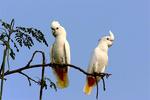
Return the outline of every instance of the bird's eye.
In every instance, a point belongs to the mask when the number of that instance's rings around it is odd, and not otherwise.
[[[56,27],[57,30],[60,28]]]
[[[109,38],[105,38],[108,40],[109,40]]]

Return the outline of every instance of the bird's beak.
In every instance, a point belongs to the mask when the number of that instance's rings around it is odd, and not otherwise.
[[[113,41],[112,43],[107,46],[110,47],[113,45]]]
[[[55,29],[51,27],[52,33],[56,32],[55,31]]]
[[[51,27],[52,33],[54,37],[56,37],[55,30],[55,29]]]
[[[112,42],[115,40],[111,39],[109,40]]]
[[[111,47],[113,45],[113,41],[115,40],[111,39],[110,38],[111,44],[108,45],[108,47]]]

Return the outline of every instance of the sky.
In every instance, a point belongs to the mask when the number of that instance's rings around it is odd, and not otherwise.
[[[50,63],[50,47],[54,41],[54,38],[51,33],[50,25],[53,20],[58,20],[61,24],[67,31],[67,39],[69,42],[71,49],[71,64],[78,66],[86,71],[89,62],[92,51],[97,45],[99,39],[103,36],[108,34],[110,29],[114,33],[115,39],[113,46],[109,50],[109,63],[106,72],[113,74],[110,78],[106,80],[106,91],[103,91],[102,84],[100,81],[99,86],[99,100],[150,100],[150,65],[149,61],[150,57],[149,51],[150,51],[150,8],[150,0],[73,0],[15,0],[0,0],[0,19],[1,19],[9,23],[14,17],[16,26],[32,27],[40,29],[44,34],[49,46],[47,47],[44,45],[37,43],[35,43],[34,47],[30,50],[26,48],[20,48],[20,52],[16,56],[16,60],[11,60],[10,58],[11,70],[16,69],[25,66],[31,57],[33,52],[36,50],[41,50],[45,52],[46,56],[46,63]],[[78,71],[71,68],[69,72],[69,76],[70,82],[69,87],[63,90],[59,89],[56,93],[54,89],[49,88],[46,90],[44,90],[43,100],[72,100],[76,99],[83,100],[96,100],[95,96],[96,94],[96,88],[92,91],[91,95],[88,96],[83,93],[83,87],[85,83],[85,75]],[[3,100],[38,100],[39,90],[39,86],[33,83],[30,87],[26,78],[18,74],[13,75],[7,76],[7,80],[4,85]],[[23,71],[37,80],[38,80],[41,75],[41,69],[32,69],[32,70]],[[55,78],[50,68],[46,68],[46,77],[48,77],[55,82]],[[37,55],[34,60],[32,64],[41,63],[41,55]],[[0,64],[2,60],[2,54],[3,50],[0,46]]]

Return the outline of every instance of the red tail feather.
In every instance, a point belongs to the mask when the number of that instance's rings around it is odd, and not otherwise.
[[[96,82],[95,78],[91,76],[88,76],[87,78],[88,84],[89,86],[93,86]]]
[[[57,66],[55,70],[59,78],[63,81],[64,81],[64,77],[67,72],[67,68],[59,68],[61,67],[58,68]]]

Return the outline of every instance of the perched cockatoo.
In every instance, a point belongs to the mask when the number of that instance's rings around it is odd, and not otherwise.
[[[112,32],[110,31],[109,30],[110,35],[109,36],[105,36],[100,39],[97,47],[95,48],[91,57],[90,64],[89,62],[88,70],[87,72],[92,74],[95,73],[104,73],[106,67],[108,63],[108,49],[111,45],[112,46],[114,40],[114,36]],[[87,76],[86,79],[86,83],[83,90],[85,94],[89,95],[91,92],[94,86],[96,85],[96,81],[94,76]],[[97,76],[96,78],[98,83],[99,82],[101,78]]]
[[[66,32],[64,28],[60,25],[58,21],[54,21],[51,23],[51,27],[52,33],[55,38],[55,42],[53,44],[51,48],[51,63],[62,64],[70,64],[70,47],[68,42],[66,38]],[[57,86],[60,88],[65,88],[67,87],[69,83],[68,76],[68,66],[66,67],[59,66],[55,66],[55,68],[52,68],[57,80]]]

